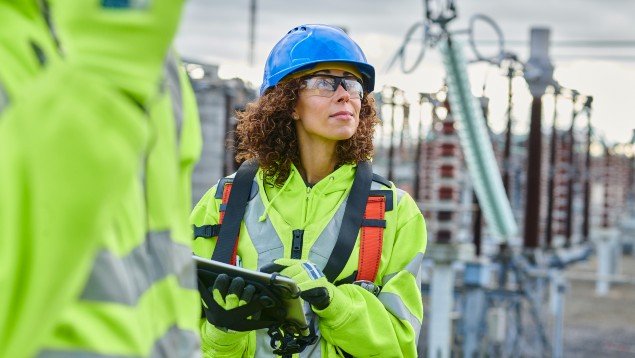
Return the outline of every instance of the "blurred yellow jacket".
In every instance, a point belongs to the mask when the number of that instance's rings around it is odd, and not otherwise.
[[[191,240],[187,218],[190,208],[190,174],[200,152],[201,142],[197,108],[192,90],[176,56],[168,56],[163,75],[157,72],[156,79],[163,78],[163,91],[156,81],[131,87],[153,96],[152,100],[141,102],[106,73],[65,60],[54,60],[55,44],[44,26],[37,32],[28,27],[37,21],[30,18],[19,24],[20,13],[0,0],[0,48],[3,65],[0,69],[0,82],[5,100],[0,109],[0,268],[0,357],[200,357],[200,345],[197,330],[200,306],[191,257]]]

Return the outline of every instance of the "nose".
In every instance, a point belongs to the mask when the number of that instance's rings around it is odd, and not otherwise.
[[[349,92],[344,88],[344,84],[340,83],[336,90],[335,95],[338,102],[347,102],[349,101],[351,97]]]

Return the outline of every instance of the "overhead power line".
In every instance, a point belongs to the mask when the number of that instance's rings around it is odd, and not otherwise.
[[[635,40],[554,40],[556,41],[551,41],[550,46],[555,47],[580,48],[635,48]],[[523,40],[504,40],[505,45],[514,46],[521,46],[525,47],[529,46],[529,41]],[[479,45],[491,46],[498,45],[498,40],[476,40],[475,43]]]

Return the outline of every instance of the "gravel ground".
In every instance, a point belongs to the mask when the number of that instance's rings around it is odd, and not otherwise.
[[[564,325],[563,354],[565,358],[610,358],[635,357],[635,256],[622,256],[619,273],[629,282],[621,283],[613,283],[607,295],[600,297],[595,293],[596,257],[592,256],[588,261],[582,262],[566,269],[567,283],[567,289],[565,299]],[[419,351],[420,357],[425,357],[426,348],[427,326],[427,321],[421,332]],[[553,337],[553,323],[551,318],[546,318],[546,333],[550,342]],[[529,349],[523,350],[527,357],[541,357],[540,349],[536,350]],[[460,342],[455,342],[451,357],[461,357]],[[482,352],[481,356],[489,356],[496,358],[509,354],[490,354]],[[427,297],[423,297],[427,312],[431,311]],[[535,326],[528,326],[526,333],[535,331]],[[551,357],[551,351],[543,351],[545,357]],[[523,343],[526,348],[532,345],[531,341]]]
[[[595,292],[595,282],[570,278],[565,304],[564,333],[564,357],[635,357],[635,283],[635,256],[623,256],[621,263],[621,273],[630,280],[630,283],[613,283],[607,296],[598,297]],[[595,273],[596,267],[596,257],[592,257],[589,261],[577,265],[568,270],[572,276]]]

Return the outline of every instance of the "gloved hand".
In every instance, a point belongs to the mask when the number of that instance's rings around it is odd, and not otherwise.
[[[300,296],[315,308],[319,310],[323,310],[331,304],[336,294],[337,287],[330,283],[318,267],[309,261],[283,258],[275,260],[273,264],[269,264],[262,267],[261,271],[270,273],[274,272],[278,272],[282,275],[292,278],[297,284],[301,291]]]
[[[209,290],[215,302],[226,310],[230,310],[237,307],[245,305],[253,299],[256,289],[252,284],[245,285],[245,282],[240,276],[232,279],[226,274],[220,274],[216,279],[213,286]],[[207,322],[205,331],[205,336],[219,345],[226,346],[233,345],[248,335],[249,331],[243,332],[229,331],[225,328],[215,326]]]

